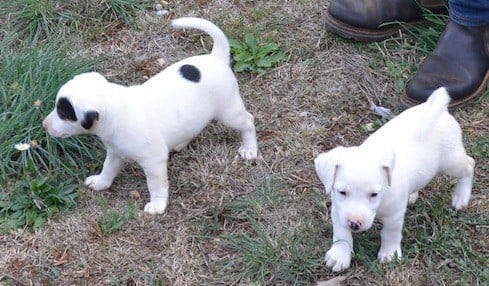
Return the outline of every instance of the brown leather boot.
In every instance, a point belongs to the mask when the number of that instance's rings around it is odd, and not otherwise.
[[[332,0],[325,16],[325,24],[327,29],[346,38],[367,42],[384,40],[397,34],[401,27],[393,22],[399,21],[409,24],[414,24],[422,21],[422,11],[421,7],[427,8],[435,13],[447,13],[447,0],[345,0]]]
[[[433,53],[426,58],[414,76],[408,84],[406,92],[401,98],[402,107],[409,107],[424,102],[436,88],[445,86],[452,99],[449,108],[458,107],[478,97],[487,87],[489,79],[489,25],[481,27],[465,27],[449,21],[446,26],[444,31],[441,36]]]

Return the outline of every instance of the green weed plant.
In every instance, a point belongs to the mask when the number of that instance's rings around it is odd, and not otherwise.
[[[249,33],[244,36],[244,42],[232,39],[230,40],[231,50],[234,62],[233,68],[235,72],[239,72],[248,71],[253,73],[262,74],[266,72],[266,70],[272,68],[285,59],[285,54],[280,50],[280,46],[276,43],[267,43],[261,46],[253,34]]]
[[[20,181],[14,188],[12,192],[0,192],[0,231],[6,231],[25,226],[36,228],[42,227],[48,218],[54,214],[68,210],[76,205],[77,192],[74,184],[67,182],[59,184],[51,182],[45,177],[40,179],[36,179]]]

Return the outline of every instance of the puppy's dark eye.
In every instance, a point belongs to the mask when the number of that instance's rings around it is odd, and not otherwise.
[[[346,194],[346,191],[339,191],[339,194],[343,196],[346,196],[347,192]]]
[[[378,193],[371,193],[370,197],[371,195],[371,198],[377,197]]]

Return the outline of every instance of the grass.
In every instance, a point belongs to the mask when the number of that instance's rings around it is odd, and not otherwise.
[[[429,10],[425,9],[424,12],[425,23],[414,26],[407,26],[401,23],[399,24],[405,28],[403,30],[406,35],[402,37],[398,38],[389,39],[383,42],[376,42],[368,44],[369,48],[378,51],[379,57],[374,57],[372,64],[375,68],[379,61],[383,62],[386,72],[394,78],[394,84],[396,92],[400,94],[405,90],[408,82],[411,77],[417,70],[422,59],[431,53],[435,47],[439,37],[443,30],[448,17],[447,15],[439,14],[435,14]],[[417,51],[413,56],[412,51]]]
[[[405,255],[408,257],[417,257],[428,263],[427,267],[434,269],[445,267],[447,271],[445,272],[432,271],[425,273],[423,279],[425,284],[435,284],[439,281],[445,281],[445,283],[451,283],[456,282],[461,285],[483,285],[489,278],[487,269],[488,261],[487,257],[481,256],[477,253],[477,249],[484,246],[485,243],[477,242],[471,242],[467,238],[467,234],[472,232],[475,226],[485,224],[487,219],[479,217],[477,214],[463,215],[453,210],[447,209],[446,205],[450,198],[448,190],[446,190],[443,201],[427,202],[419,202],[411,208],[412,214],[408,217],[408,221],[411,219],[417,227],[406,234],[407,238],[404,243],[405,247]]]
[[[109,210],[107,203],[102,197],[98,200],[102,210],[102,214],[98,217],[97,221],[103,235],[106,236],[111,234],[120,229],[134,216],[135,212],[135,202],[130,200],[127,209],[121,211],[115,210]]]
[[[322,225],[297,225],[291,218],[282,219],[282,215],[292,213],[306,217],[313,215],[314,211],[296,208],[294,199],[285,195],[282,188],[288,185],[277,178],[273,179],[267,178],[263,183],[262,187],[254,192],[237,198],[228,204],[221,210],[212,214],[207,222],[199,222],[206,225],[202,238],[210,240],[217,236],[227,251],[234,254],[228,258],[221,260],[215,267],[219,269],[214,281],[228,284],[243,283],[250,285],[309,285],[314,282],[313,273],[323,266],[322,257],[314,256],[315,247],[310,247],[315,243],[320,243],[322,239],[321,233]],[[320,197],[320,193],[314,192],[306,195],[309,199],[316,199]],[[234,231],[230,233],[223,230],[225,225],[233,227]],[[213,232],[207,232],[210,228]]]
[[[449,19],[449,15],[440,14],[436,14],[427,9],[423,9],[423,16],[426,22],[421,25],[410,27],[405,27],[405,31],[414,38],[416,44],[411,47],[414,48],[419,52],[425,55],[427,55],[434,50],[438,41],[440,35],[443,31],[446,23]]]
[[[129,24],[135,24],[137,19],[136,12],[150,7],[150,1],[128,0],[78,1],[71,1],[63,3],[55,0],[13,0],[0,2],[0,18],[8,18],[9,33],[18,34],[22,39],[26,39],[34,43],[49,40],[56,39],[64,35],[82,32],[86,32],[83,28],[97,26],[105,26],[111,22],[119,22]]]
[[[312,163],[315,156],[338,145],[357,145],[372,131],[361,127],[382,124],[369,110],[370,100],[396,110],[398,95],[433,45],[442,25],[436,15],[431,16],[435,27],[422,26],[399,37],[375,44],[352,44],[326,32],[322,24],[323,2],[316,1],[167,1],[168,16],[160,17],[147,7],[151,1],[75,1],[64,3],[48,0],[34,2],[14,0],[0,2],[0,139],[0,217],[8,220],[18,209],[23,227],[0,234],[0,284],[13,285],[35,284],[116,285],[314,285],[320,281],[342,278],[345,285],[484,285],[489,281],[486,240],[489,217],[486,190],[489,185],[486,162],[488,157],[487,95],[469,108],[453,112],[463,128],[467,151],[478,161],[472,200],[468,209],[458,212],[449,207],[453,182],[444,177],[438,178],[423,191],[415,205],[409,207],[405,222],[402,261],[379,265],[376,258],[380,242],[378,224],[367,232],[355,235],[352,267],[340,274],[331,273],[322,262],[332,239],[329,196],[325,195]],[[141,212],[149,197],[143,172],[136,165],[128,164],[109,190],[99,194],[83,187],[82,179],[101,170],[104,151],[97,139],[89,136],[61,139],[50,138],[41,127],[42,119],[51,111],[58,88],[76,74],[95,69],[112,80],[125,84],[142,82],[162,68],[151,63],[160,58],[168,65],[186,57],[210,50],[210,44],[200,37],[185,38],[173,33],[168,19],[190,15],[201,16],[218,24],[231,39],[243,39],[248,32],[263,45],[274,42],[286,56],[263,74],[237,73],[244,104],[255,117],[262,159],[245,163],[235,155],[240,143],[239,134],[218,124],[211,124],[185,150],[172,154],[169,167],[170,203],[165,215],[149,216]],[[14,148],[17,143],[27,143],[29,148],[23,151]]]
[[[8,17],[12,19],[11,26],[14,31],[20,34],[21,37],[26,38],[35,42],[42,38],[51,37],[53,33],[57,33],[57,26],[62,20],[64,16],[57,12],[50,1],[46,0],[35,0],[15,1],[5,1],[0,4],[0,15],[3,17]],[[71,18],[72,17],[66,14],[67,18]]]
[[[472,145],[471,154],[477,159],[483,159],[489,157],[489,135],[485,134],[481,134],[483,135],[478,136],[475,141]],[[483,168],[487,168],[487,166],[482,166]]]
[[[4,123],[0,127],[0,137],[4,138],[0,143],[0,155],[3,159],[0,163],[0,181],[4,183],[10,179],[19,179],[25,176],[44,175],[64,173],[72,177],[79,177],[84,175],[80,171],[88,168],[83,163],[88,159],[94,160],[93,151],[89,151],[97,144],[92,140],[85,140],[81,138],[64,141],[61,145],[59,140],[48,137],[41,125],[42,118],[47,115],[53,107],[54,98],[60,86],[75,75],[91,68],[94,62],[89,60],[69,56],[63,46],[58,43],[29,47],[18,47],[9,46],[4,40],[0,47],[2,56],[0,71],[0,97],[2,101],[0,108],[0,116]],[[25,151],[19,151],[13,147],[18,143],[26,143],[32,147]]]
[[[135,12],[143,9],[148,6],[143,2],[148,2],[150,1],[127,0],[102,0],[100,6],[99,11],[101,18],[102,18],[108,21],[122,21],[128,23],[133,23],[135,19]]]
[[[308,243],[311,237],[303,235],[306,233],[311,233],[311,230],[303,229],[293,232],[289,230],[284,230],[271,236],[267,231],[268,227],[263,227],[259,221],[252,217],[248,217],[248,222],[251,226],[251,230],[240,234],[235,234],[225,237],[226,245],[231,252],[237,252],[236,257],[224,262],[223,267],[224,274],[227,270],[236,273],[235,281],[250,283],[257,285],[279,284],[290,285],[308,285],[314,282],[313,273],[322,267],[322,258],[312,256],[308,249]],[[229,275],[224,275],[221,279],[229,279]],[[241,269],[238,273],[237,269]]]

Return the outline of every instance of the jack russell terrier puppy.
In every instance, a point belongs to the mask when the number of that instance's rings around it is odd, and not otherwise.
[[[426,102],[405,111],[387,123],[374,133],[359,146],[351,147],[337,147],[325,153],[320,154],[315,160],[316,172],[324,185],[327,193],[331,193],[331,214],[333,226],[333,243],[325,258],[328,267],[332,267],[332,271],[342,271],[350,266],[353,242],[352,233],[368,230],[372,225],[374,218],[379,218],[383,226],[381,233],[381,246],[377,256],[380,262],[389,262],[396,256],[401,257],[401,246],[402,230],[407,204],[415,201],[419,190],[426,186],[440,171],[458,179],[452,198],[452,206],[458,210],[468,205],[471,193],[474,165],[474,160],[466,154],[462,141],[462,133],[459,124],[448,112],[447,108],[450,98],[445,88],[436,89]]]
[[[101,173],[87,178],[84,183],[90,188],[97,191],[109,188],[125,161],[136,161],[144,170],[151,201],[145,205],[144,211],[150,214],[162,214],[168,205],[168,191],[167,164],[170,151],[180,151],[213,120],[217,120],[225,125],[240,131],[242,138],[242,144],[238,151],[241,157],[248,160],[255,159],[258,154],[256,135],[253,116],[247,111],[241,98],[237,81],[230,67],[230,45],[224,33],[212,23],[203,19],[188,17],[173,20],[172,25],[178,28],[194,28],[204,31],[212,37],[214,44],[210,54],[191,57],[173,64],[141,85],[127,87],[109,82],[101,75],[95,72],[80,74],[62,86],[57,94],[55,109],[43,120],[43,125],[49,134],[56,137],[65,137],[87,133],[99,136],[107,150],[106,156]]]

